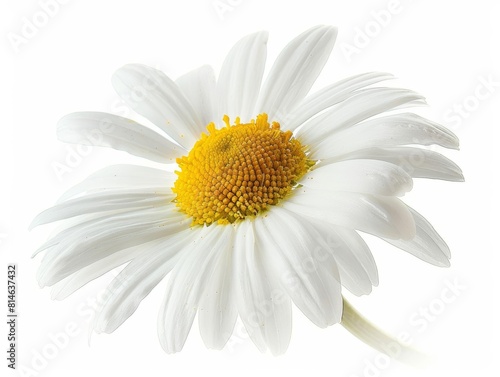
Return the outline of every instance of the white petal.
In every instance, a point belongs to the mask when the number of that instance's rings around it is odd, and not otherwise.
[[[172,201],[174,195],[169,187],[149,187],[148,188],[128,189],[119,189],[97,192],[65,201],[45,210],[36,216],[30,225],[29,229],[44,224],[86,214],[118,210],[149,208],[161,206]]]
[[[374,259],[369,247],[360,235],[355,231],[340,227],[334,227],[336,235],[341,238],[349,250],[353,253],[357,260],[362,266],[366,272],[373,286],[377,286],[379,282],[377,267]]]
[[[333,132],[352,126],[368,118],[396,108],[413,104],[423,103],[423,97],[414,92],[405,89],[389,88],[371,88],[360,90],[354,95],[323,113],[307,122],[298,130],[297,136],[305,145],[314,146],[320,143],[322,140]]]
[[[341,318],[342,304],[340,278],[335,260],[327,254],[314,254],[314,245],[321,245],[322,241],[318,232],[307,222],[299,221],[296,216],[282,208],[275,207],[264,217],[255,218],[255,228],[258,242],[266,253],[265,259],[280,279],[282,286],[298,308],[314,323],[320,327],[325,327],[339,322]]]
[[[235,288],[233,278],[234,273],[233,268],[233,253],[234,255],[233,239],[221,250],[219,258],[215,263],[213,274],[209,277],[205,284],[205,291],[200,301],[198,312],[199,327],[202,338],[207,348],[214,349],[222,349],[232,334],[238,313],[236,303]]]
[[[109,147],[127,152],[133,155],[162,163],[171,163],[175,162],[175,158],[181,156],[185,151],[183,148],[169,141],[161,135],[154,131],[132,120],[111,114],[99,112],[75,112],[67,115],[60,120],[57,126],[57,135],[60,140],[65,142],[92,146]]]
[[[459,142],[457,137],[450,131],[439,125],[415,114],[409,113],[404,113],[371,119],[367,121],[360,123],[355,126],[328,135],[319,143],[311,146],[312,157],[316,159],[323,159],[352,152],[360,149],[364,149],[374,147],[388,147],[409,144],[431,145],[434,144],[449,148],[458,149]]]
[[[449,260],[451,255],[448,247],[444,241],[439,235],[428,221],[424,217],[414,210],[409,208],[414,218],[416,226],[416,236],[410,240],[397,240],[385,239],[386,241],[399,248],[406,251],[420,259],[437,266],[447,267],[450,265]]]
[[[265,352],[267,348],[265,336],[261,324],[265,318],[258,318],[262,314],[257,309],[258,303],[269,301],[270,291],[267,280],[260,277],[264,272],[260,262],[256,257],[258,252],[255,248],[255,239],[252,222],[245,221],[237,225],[235,236],[234,256],[235,274],[235,284],[237,284],[237,302],[239,314],[249,336],[261,352]],[[265,328],[270,328],[268,324]]]
[[[177,177],[175,174],[167,171],[144,166],[122,164],[118,165],[114,165],[103,168],[88,176],[86,179],[70,188],[58,199],[58,204],[70,198],[85,193],[89,193],[99,191],[107,191],[119,188],[132,188],[163,187],[172,187]]]
[[[235,280],[238,289],[237,300],[239,315],[250,337],[259,349],[263,352],[269,347],[272,353],[276,355],[284,353],[288,346],[291,335],[291,320],[292,312],[290,299],[282,289],[277,278],[265,263],[266,245],[256,245],[254,229],[251,221],[243,221],[238,226],[236,233],[234,256],[235,270]]]
[[[150,248],[150,246],[164,241],[164,239],[160,239],[136,246],[127,248],[114,253],[96,261],[93,263],[79,270],[55,284],[51,290],[51,298],[58,300],[63,300],[86,284],[95,279],[131,260]]]
[[[183,92],[185,96],[191,104],[194,111],[201,122],[199,125],[199,133],[205,132],[207,124],[216,121],[216,100],[215,102],[216,84],[215,75],[212,67],[206,65],[187,73],[176,80],[176,83]]]
[[[254,112],[255,106],[259,92],[266,61],[268,32],[258,32],[247,36],[236,43],[227,56],[222,66],[217,85],[218,111],[219,117],[218,122],[226,114],[233,120],[239,116],[242,122],[247,122],[256,116]]]
[[[412,239],[415,234],[415,224],[412,216],[406,205],[397,198],[346,192],[336,192],[332,193],[326,190],[318,190],[302,187],[295,189],[296,193],[286,201],[286,208],[303,215],[312,217],[329,223],[363,231],[381,237],[396,239]]]
[[[436,152],[420,148],[404,147],[378,148],[374,147],[356,151],[329,159],[322,160],[322,164],[334,163],[340,160],[355,159],[373,159],[385,161],[398,165],[414,178],[428,178],[452,181],[463,181],[464,179],[461,169],[453,162],[444,156]]]
[[[354,294],[358,296],[371,293],[372,285],[378,285],[378,274],[376,265],[372,255],[367,245],[356,232],[348,229],[316,221],[317,222],[313,222],[315,230],[318,232],[320,239],[326,243],[326,247],[323,245],[317,247],[316,255],[322,256],[321,250],[328,250],[334,258],[337,264],[339,270],[341,283]]]
[[[41,286],[52,285],[66,277],[96,261],[123,249],[141,244],[179,232],[189,227],[189,221],[171,205],[157,210],[148,209],[107,216],[97,219],[93,219],[66,229],[47,242],[42,248],[50,247],[42,260],[40,268],[37,274],[37,278]]]
[[[301,179],[299,183],[307,187],[320,190],[337,191],[346,191],[392,196],[401,196],[412,189],[412,179],[403,169],[391,163],[383,161],[363,159],[358,159],[354,160],[347,160],[325,165],[320,165],[315,169],[308,173]]]
[[[216,270],[217,262],[230,243],[232,228],[228,226],[212,226],[202,228],[199,236],[193,244],[187,246],[183,251],[183,256],[172,272],[164,301],[162,303],[158,319],[158,331],[161,344],[164,350],[168,353],[178,352],[182,349],[192,325],[208,280]]]
[[[192,228],[184,231],[158,243],[128,264],[110,284],[107,288],[107,299],[97,308],[95,319],[91,327],[98,333],[104,332],[110,333],[117,329],[122,323],[134,313],[140,303],[161,280],[170,272],[177,262],[179,258],[179,251],[185,247],[186,241],[190,239],[193,235]]]
[[[306,31],[294,39],[285,47],[276,60],[267,78],[260,94],[257,107],[258,112],[266,112],[271,120],[282,121],[308,93],[325,64],[333,47],[337,34],[337,29],[326,26],[317,26]]]
[[[349,77],[326,87],[306,97],[302,103],[288,115],[282,125],[287,129],[294,130],[306,121],[324,110],[336,104],[345,100],[354,94],[358,90],[384,80],[393,79],[392,75],[385,73],[371,72]]]
[[[161,71],[147,66],[136,64],[128,64],[117,70],[112,77],[112,83],[116,91],[122,98],[128,106],[151,121],[180,145],[189,150],[199,138],[201,121],[179,87]]]

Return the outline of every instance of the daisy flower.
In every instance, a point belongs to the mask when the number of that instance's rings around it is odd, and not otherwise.
[[[425,261],[438,266],[449,266],[450,249],[425,218],[398,198],[412,189],[413,177],[459,181],[463,179],[460,169],[446,157],[421,146],[437,145],[458,150],[458,138],[446,128],[412,113],[393,111],[425,102],[421,95],[405,89],[373,86],[393,77],[385,73],[366,73],[346,78],[309,95],[310,90],[330,55],[338,32],[331,26],[316,26],[295,37],[282,51],[263,82],[268,34],[262,31],[244,37],[231,49],[216,80],[213,69],[205,65],[173,81],[158,69],[132,63],[119,69],[112,78],[113,87],[128,106],[151,122],[149,126],[112,114],[96,112],[76,112],[61,118],[56,133],[63,142],[110,147],[162,164],[175,164],[173,169],[122,164],[103,168],[67,191],[56,205],[36,216],[31,227],[58,221],[63,227],[35,252],[45,251],[37,277],[41,286],[53,286],[53,298],[63,299],[87,283],[117,267],[125,266],[108,287],[107,298],[96,313],[93,328],[96,332],[112,333],[136,310],[141,301],[168,274],[168,283],[158,318],[158,332],[161,345],[168,354],[182,349],[196,315],[202,338],[208,348],[221,349],[227,343],[239,316],[255,346],[279,355],[288,348],[292,325],[292,303],[318,327],[327,327],[341,321],[355,333],[356,313],[342,298],[341,286],[356,295],[367,295],[378,282],[377,268],[369,248],[359,233],[370,233]]]

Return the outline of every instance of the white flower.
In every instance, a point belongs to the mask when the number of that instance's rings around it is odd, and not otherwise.
[[[53,296],[61,300],[94,279],[119,266],[126,265],[109,287],[109,293],[94,322],[96,332],[112,332],[134,312],[143,298],[169,273],[168,288],[158,316],[159,339],[166,352],[181,351],[197,313],[201,335],[207,347],[221,349],[230,337],[239,315],[256,347],[277,354],[284,353],[290,341],[292,302],[314,323],[322,328],[340,322],[342,315],[341,285],[356,295],[368,294],[379,279],[371,252],[357,231],[373,234],[431,264],[449,266],[449,249],[426,219],[398,199],[412,188],[413,178],[428,178],[458,181],[463,179],[460,168],[439,153],[412,145],[436,145],[458,149],[458,139],[448,130],[413,113],[398,113],[391,111],[424,102],[423,97],[409,90],[372,86],[393,76],[383,73],[367,73],[348,78],[307,95],[329,56],[336,37],[336,28],[319,25],[301,34],[284,48],[261,86],[266,58],[267,33],[259,32],[243,38],[229,52],[216,82],[212,69],[206,65],[173,81],[157,69],[135,64],[123,66],[112,78],[113,86],[129,107],[152,122],[153,129],[116,115],[94,112],[72,113],[58,123],[58,137],[64,142],[111,147],[158,163],[177,163],[176,172],[136,165],[116,165],[102,169],[66,192],[57,204],[36,217],[32,226],[63,220],[65,227],[37,251],[46,250],[37,276],[41,286],[53,286]]]

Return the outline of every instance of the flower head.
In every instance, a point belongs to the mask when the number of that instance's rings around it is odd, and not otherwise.
[[[181,351],[196,315],[206,347],[221,349],[231,335],[238,315],[258,348],[278,354],[287,350],[291,332],[292,302],[314,323],[322,328],[339,322],[342,317],[342,286],[356,295],[368,294],[379,279],[373,256],[359,232],[371,233],[431,264],[448,266],[450,250],[426,219],[398,199],[412,188],[414,177],[461,181],[461,169],[442,155],[419,146],[435,144],[447,148],[458,148],[458,139],[447,129],[418,115],[391,111],[424,102],[421,96],[409,90],[372,86],[393,76],[383,73],[366,73],[344,79],[317,92],[308,94],[329,56],[336,37],[336,28],[319,25],[299,35],[282,50],[262,85],[268,35],[262,31],[241,39],[228,54],[217,80],[211,68],[206,65],[173,81],[160,71],[143,65],[126,65],[116,72],[111,82],[128,106],[152,122],[150,127],[116,115],[93,112],[73,113],[63,118],[58,125],[58,137],[65,142],[111,147],[152,161],[176,165],[175,172],[139,165],[114,165],[98,171],[65,193],[58,204],[37,216],[31,226],[74,218],[36,252],[46,250],[37,276],[41,286],[53,286],[53,296],[61,300],[90,281],[121,265],[125,266],[108,287],[109,294],[96,315],[93,328],[98,332],[111,332],[121,325],[160,281],[168,275],[168,287],[158,316],[159,339],[166,352]]]
[[[315,163],[308,159],[305,150],[297,139],[292,138],[292,131],[281,132],[279,123],[268,124],[267,114],[262,114],[247,124],[241,124],[238,117],[235,125],[231,126],[228,117],[224,117],[227,126],[218,130],[213,122],[208,125],[209,135],[202,134],[201,138],[193,147],[188,155],[176,160],[180,169],[173,191],[176,195],[176,202],[181,210],[193,218],[193,224],[209,225],[215,222],[219,224],[229,224],[260,214],[278,203],[290,194],[296,183],[309,169]]]

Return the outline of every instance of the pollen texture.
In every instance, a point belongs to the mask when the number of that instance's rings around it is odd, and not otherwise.
[[[304,148],[298,140],[292,137],[292,131],[281,131],[279,123],[275,122],[269,125],[267,114],[260,114],[257,119],[243,125],[236,117],[235,124],[231,125],[228,116],[223,117],[227,127],[218,130],[213,122],[207,126],[208,133],[201,136],[188,155],[177,159],[180,170],[175,172],[178,176],[172,191],[176,194],[176,203],[180,210],[193,218],[193,225],[228,224],[262,213],[286,197],[296,185],[298,180],[315,163],[307,158]]]

